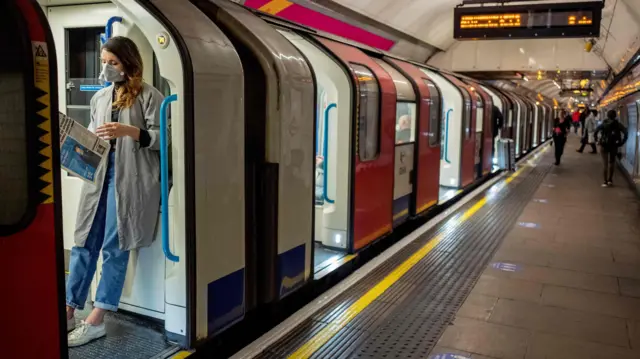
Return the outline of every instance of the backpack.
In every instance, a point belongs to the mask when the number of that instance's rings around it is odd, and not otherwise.
[[[605,147],[616,146],[621,142],[622,138],[621,130],[619,125],[616,120],[611,122],[603,124],[602,132],[602,136],[600,138],[600,144]]]

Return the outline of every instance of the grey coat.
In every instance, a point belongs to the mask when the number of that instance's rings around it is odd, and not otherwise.
[[[149,246],[155,238],[155,230],[159,214],[160,197],[159,122],[159,113],[163,95],[152,86],[145,83],[133,106],[120,111],[119,122],[148,130],[151,140],[150,145],[146,148],[141,148],[138,142],[129,137],[118,138],[116,142],[115,163],[115,179],[118,234],[121,250],[129,250]],[[96,185],[85,183],[82,188],[75,233],[75,244],[80,247],[84,246],[94,220],[102,190],[105,176],[105,166],[102,166],[96,174]],[[111,111],[114,86],[112,85],[97,92],[91,100],[91,121],[89,129],[95,133],[96,128],[107,122],[111,122]]]
[[[596,121],[596,119],[594,115],[590,113],[586,118],[585,121],[585,130],[590,134],[594,134],[595,131],[597,126]]]

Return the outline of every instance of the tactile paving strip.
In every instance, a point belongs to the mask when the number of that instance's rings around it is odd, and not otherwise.
[[[100,358],[111,359],[148,359],[153,357],[160,353],[167,351],[172,345],[166,342],[163,333],[164,327],[158,324],[140,320],[134,317],[119,313],[109,313],[105,318],[107,335],[83,346],[73,348],[69,348],[69,359],[96,359]]]
[[[480,196],[487,196],[487,202],[474,216],[459,224],[455,219],[476,203],[476,198],[399,252],[321,310],[314,316],[297,327],[261,354],[258,358],[282,358],[289,355],[329,324],[354,302],[436,235],[443,234],[444,238],[433,250],[341,330],[311,357],[316,358],[426,358],[447,326],[452,320],[501,242],[549,170],[549,165],[539,165],[517,177],[500,191],[488,190]]]

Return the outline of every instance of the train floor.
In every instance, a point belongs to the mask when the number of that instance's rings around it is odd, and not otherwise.
[[[105,317],[105,324],[108,335],[80,347],[69,348],[69,359],[133,359],[166,358],[177,352],[179,347],[166,341],[164,334],[164,324],[133,315],[121,310],[115,313],[109,312]],[[92,310],[92,304],[87,302],[84,309],[75,313],[77,323],[86,318]]]
[[[520,163],[516,172],[504,174],[434,225],[427,224],[421,233],[403,239],[393,253],[378,263],[363,267],[351,275],[360,277],[350,282],[350,276],[339,284],[335,295],[312,310],[313,302],[232,358],[312,358],[551,359],[581,359],[640,358],[640,203],[618,171],[613,188],[601,188],[601,159],[599,155],[577,154],[578,136],[571,134],[561,166],[553,166],[553,147],[546,144]]]

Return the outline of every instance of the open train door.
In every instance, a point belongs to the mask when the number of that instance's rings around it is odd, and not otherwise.
[[[60,208],[58,125],[58,103],[55,53],[52,36],[44,12],[35,0],[2,0],[0,4],[0,36],[4,53],[0,60],[0,187],[0,275],[4,293],[0,300],[0,307],[4,308],[2,322],[2,356],[8,358],[67,358],[63,300],[64,284]],[[34,324],[38,329],[34,333]]]

